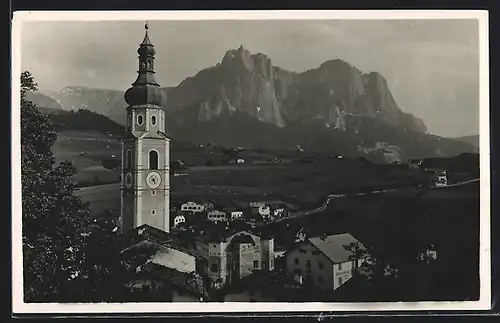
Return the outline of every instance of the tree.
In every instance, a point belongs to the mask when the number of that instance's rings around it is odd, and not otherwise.
[[[88,204],[83,202],[80,198],[74,195],[76,169],[72,162],[65,161],[54,167],[54,156],[51,149],[57,137],[56,132],[47,117],[37,110],[34,104],[26,99],[26,92],[37,90],[37,85],[29,72],[22,72],[21,77],[21,159],[23,263],[24,271],[24,302],[64,302],[94,300],[101,293],[92,293],[102,286],[103,277],[110,275],[110,269],[120,265],[111,262],[117,258],[112,253],[106,254],[103,248],[111,237],[109,228],[103,227],[91,219]]]
[[[50,150],[56,139],[56,134],[47,117],[40,113],[32,103],[26,100],[26,92],[37,90],[37,85],[29,72],[23,72],[21,76],[21,139],[22,203],[24,282],[24,289],[25,301],[56,301],[58,296],[63,289],[63,285],[75,275],[75,257],[81,250],[77,248],[80,237],[79,232],[85,224],[85,217],[80,218],[73,215],[79,210],[85,209],[85,204],[71,193],[75,184],[72,176],[75,172],[74,166],[67,161],[54,168],[54,156]],[[73,232],[68,232],[68,227]]]
[[[433,233],[431,219],[427,214],[424,202],[425,195],[411,195],[407,197],[400,196],[386,205],[384,212],[385,216],[383,220],[379,220],[372,230],[380,233],[375,240],[365,244],[370,256],[363,266],[365,266],[370,286],[371,299],[379,301],[416,301],[429,299],[430,295],[429,285],[431,281],[431,271],[433,265],[427,252],[435,243],[436,237]]]
[[[359,260],[365,259],[368,255],[368,253],[366,249],[357,242],[353,242],[347,245],[344,245],[344,248],[352,253],[348,258],[348,260],[354,262],[354,266],[353,271],[354,275],[357,275],[359,272]]]

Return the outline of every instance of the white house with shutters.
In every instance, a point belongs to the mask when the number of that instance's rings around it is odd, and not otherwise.
[[[351,278],[355,267],[355,259],[354,254],[345,247],[352,243],[357,243],[360,249],[366,249],[363,245],[351,235],[346,233],[321,237],[307,238],[303,241],[297,244],[295,248],[286,253],[286,265],[287,271],[295,276],[297,280],[306,283],[311,283],[324,290],[335,290]],[[358,259],[358,269],[366,259]]]
[[[201,204],[191,201],[184,203],[181,206],[181,211],[184,212],[202,213],[205,209],[205,205]]]

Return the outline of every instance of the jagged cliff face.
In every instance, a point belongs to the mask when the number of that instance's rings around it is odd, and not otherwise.
[[[403,113],[398,107],[383,77],[377,73],[364,74],[343,60],[334,60],[323,63],[320,67],[299,74],[287,71],[273,65],[271,59],[263,54],[252,54],[241,46],[240,48],[227,51],[220,63],[184,80],[176,87],[164,89],[168,97],[167,109],[179,113],[180,118],[200,122],[212,120],[224,114],[242,112],[261,121],[281,127],[318,119],[324,121],[324,126],[334,129],[343,130],[350,126],[347,121],[353,117],[370,117],[388,125],[405,128],[409,131],[425,132],[426,128],[423,121],[409,114]],[[59,92],[39,92],[55,101],[65,110],[88,109],[107,116],[120,123],[125,123],[124,112],[126,105],[122,91],[93,89],[85,87],[68,86]]]
[[[273,65],[271,59],[263,54],[252,54],[242,47],[227,52],[220,63],[200,72],[195,76],[187,79],[171,91],[169,97],[169,108],[176,110],[183,109],[191,109],[191,116],[195,113],[197,121],[208,121],[227,113],[242,112],[265,122],[273,124],[279,127],[319,119],[324,121],[324,126],[343,131],[350,125],[346,123],[346,116],[358,116],[374,118],[387,125],[401,127],[411,131],[423,132],[427,130],[423,122],[409,114],[403,113],[398,107],[388,87],[385,79],[378,73],[365,74],[341,60],[334,60],[326,62],[319,67],[299,74],[286,71]]]
[[[310,70],[299,75],[297,81],[290,86],[289,93],[283,104],[283,110],[289,119],[296,121],[307,120],[311,118],[325,121],[325,126],[345,130],[348,125],[346,119],[354,120],[352,117],[369,117],[391,126],[401,127],[410,131],[423,132],[427,131],[423,121],[401,111],[398,107],[388,87],[386,80],[378,72],[364,74],[341,59],[326,62],[316,69]]]
[[[176,110],[194,110],[198,121],[207,121],[225,114],[231,114],[238,111],[249,115],[261,121],[273,124],[282,128],[285,124],[281,111],[282,107],[281,102],[287,94],[287,87],[292,81],[295,74],[273,66],[271,60],[263,54],[252,55],[242,47],[236,50],[231,50],[227,52],[220,63],[213,67],[203,70],[193,77],[188,78],[170,91],[168,99],[168,108]]]
[[[471,145],[426,134],[427,130],[422,120],[401,111],[397,105],[383,76],[375,72],[366,74],[342,60],[327,61],[317,68],[301,73],[289,72],[273,65],[271,59],[263,54],[253,54],[241,47],[227,52],[219,63],[188,78],[175,87],[163,88],[167,95],[167,132],[172,137],[192,142],[267,148],[293,149],[298,145],[305,149],[335,151],[339,153],[383,156],[388,161],[416,156],[443,156],[472,151]],[[68,87],[57,93],[44,93],[66,110],[87,109],[104,115],[119,123],[125,124],[125,99],[122,91],[92,89],[83,87]]]

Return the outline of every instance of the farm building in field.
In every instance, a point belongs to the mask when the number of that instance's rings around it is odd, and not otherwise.
[[[286,253],[286,263],[287,271],[295,276],[299,281],[313,285],[324,290],[335,290],[352,277],[354,268],[359,268],[365,259],[362,257],[356,260],[354,252],[348,249],[348,245],[356,245],[361,250],[365,250],[365,247],[350,234],[345,233],[319,237],[309,238],[297,244],[295,248]]]

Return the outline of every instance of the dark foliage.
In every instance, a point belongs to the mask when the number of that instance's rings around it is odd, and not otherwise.
[[[48,117],[38,111],[33,103],[27,100],[25,95],[29,91],[36,91],[37,86],[30,72],[23,72],[21,76],[21,141],[23,252],[24,302],[90,302],[109,301],[121,296],[124,288],[121,272],[123,267],[115,242],[116,234],[113,226],[92,219],[89,214],[88,205],[73,193],[75,186],[75,180],[73,176],[76,172],[74,165],[66,161],[55,166],[51,148],[58,136]]]
[[[89,110],[84,109],[80,109],[76,111],[65,111],[61,110],[49,111],[45,109],[44,112],[49,112],[48,114],[51,122],[57,131],[70,130],[74,130],[87,131],[92,130],[107,134],[108,133],[120,136],[124,135],[125,131],[125,127],[117,122],[113,121],[107,117]]]

